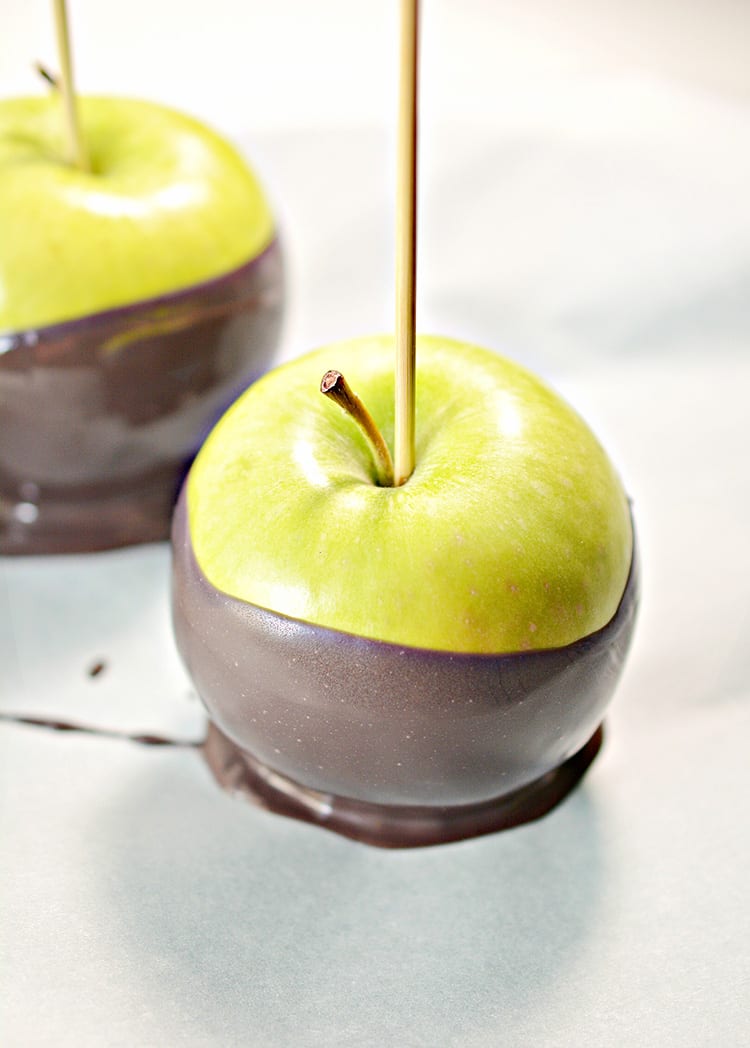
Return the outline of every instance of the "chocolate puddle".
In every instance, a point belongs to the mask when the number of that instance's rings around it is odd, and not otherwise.
[[[150,747],[167,747],[199,751],[221,787],[228,793],[241,796],[254,805],[273,813],[313,824],[363,843],[386,848],[418,847],[447,843],[512,828],[540,818],[557,806],[579,782],[601,747],[603,734],[601,726],[582,749],[559,768],[506,797],[489,801],[485,804],[432,809],[415,806],[394,806],[388,812],[391,824],[386,830],[377,818],[373,824],[373,806],[308,790],[271,771],[238,749],[210,722],[206,739],[200,740],[177,739],[150,733],[135,733],[83,724],[66,720],[0,712],[0,721],[65,733],[77,733],[118,739]]]
[[[452,843],[513,828],[541,818],[561,803],[578,784],[600,750],[604,733],[601,725],[579,751],[559,766],[523,787],[480,804],[432,806],[372,804],[306,788],[271,769],[234,744],[214,724],[210,722],[203,755],[220,786],[227,792],[271,812],[312,824],[362,843],[387,849],[413,848]]]

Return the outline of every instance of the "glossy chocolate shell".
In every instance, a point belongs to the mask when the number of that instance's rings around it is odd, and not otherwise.
[[[276,349],[282,317],[283,277],[280,246],[275,239],[261,255],[219,278],[166,295],[36,330],[0,335],[0,553],[11,554],[87,551],[168,538],[174,502],[187,467],[215,422],[237,395],[269,367]]]
[[[222,785],[276,811],[311,821],[366,842],[388,846],[409,846],[453,840],[517,824],[544,814],[573,787],[598,751],[603,714],[619,677],[632,634],[638,597],[638,574],[635,554],[620,606],[611,621],[597,632],[563,648],[504,655],[453,653],[402,647],[320,627],[276,614],[219,592],[202,574],[192,551],[184,490],[174,516],[173,618],[178,647],[212,721],[207,747],[208,761]]]

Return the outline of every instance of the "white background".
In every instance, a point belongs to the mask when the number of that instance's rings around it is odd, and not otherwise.
[[[458,1045],[743,1045],[750,1041],[747,879],[750,699],[750,481],[747,467],[750,316],[750,9],[745,3],[434,2],[425,2],[419,326],[504,349],[542,371],[576,404],[608,445],[633,496],[644,567],[643,604],[634,649],[608,721],[606,746],[581,788],[548,819],[484,840],[414,853],[383,853],[250,809],[218,792],[196,754],[0,724],[4,882],[0,904],[4,1045]],[[71,4],[81,89],[139,95],[185,108],[231,136],[261,170],[279,214],[291,274],[283,358],[332,339],[391,327],[396,8],[383,2],[91,3]],[[199,736],[203,717],[170,641],[167,549],[156,546],[98,556],[0,561],[0,701],[4,710],[76,717],[107,726]],[[35,91],[32,60],[54,61],[47,4],[1,0],[0,95]],[[107,658],[108,672],[91,680],[85,671],[96,658]]]

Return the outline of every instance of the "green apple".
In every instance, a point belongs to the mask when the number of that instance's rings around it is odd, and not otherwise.
[[[89,174],[65,162],[63,101],[55,95],[44,98],[21,98],[0,101],[0,332],[34,329],[172,292],[225,274],[259,255],[273,239],[274,225],[269,205],[257,180],[237,152],[221,138],[191,118],[153,103],[115,98],[79,98],[80,118],[92,169]]]
[[[528,371],[490,352],[443,339],[418,339],[416,468],[402,487],[387,486],[389,471],[366,415],[362,429],[318,388],[356,411],[358,394],[387,440],[393,435],[393,338],[370,338],[332,346],[280,368],[251,387],[218,423],[192,467],[173,519],[172,613],[177,645],[211,720],[204,754],[219,783],[265,807],[371,843],[389,846],[432,844],[494,831],[542,816],[572,789],[598,752],[604,711],[618,680],[631,639],[638,599],[638,568],[628,501],[605,452],[577,414]],[[347,375],[348,390],[332,368]]]
[[[157,105],[124,99],[84,98],[78,102],[90,172],[69,164],[61,97],[0,101],[0,554],[74,552],[167,538],[175,494],[202,439],[235,396],[268,367],[276,348],[283,307],[283,259],[271,212],[261,187],[240,156],[221,138],[189,118]]]
[[[189,532],[198,566],[210,584],[224,594],[289,617],[366,638],[443,652],[506,653],[563,647],[604,627],[614,616],[624,592],[633,556],[633,537],[627,496],[607,455],[583,420],[541,381],[525,369],[489,351],[441,338],[418,338],[416,469],[402,487],[379,487],[369,448],[352,420],[317,392],[322,374],[337,367],[369,409],[389,444],[393,436],[393,338],[377,337],[342,343],[311,353],[264,376],[234,404],[212,432],[193,465],[187,484]]]

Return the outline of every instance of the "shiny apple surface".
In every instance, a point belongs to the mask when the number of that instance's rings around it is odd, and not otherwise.
[[[207,433],[231,401],[270,365],[278,340],[283,308],[283,265],[277,239],[255,258],[224,275],[173,293],[42,328],[0,335],[0,553],[13,554],[86,551],[167,538],[175,499],[187,467]]]
[[[495,352],[445,338],[421,335],[417,340],[416,467],[407,482],[397,488],[378,485],[368,448],[352,419],[317,391],[327,369],[338,368],[367,406],[388,443],[393,444],[394,338],[384,336],[354,339],[317,350],[273,370],[238,399],[209,436],[193,466],[186,489],[195,557],[207,578],[222,591],[283,615],[374,639],[421,648],[492,653],[560,647],[599,629],[613,617],[624,590],[632,555],[632,533],[627,496],[608,455],[584,420],[535,374]]]
[[[488,832],[541,816],[571,790],[596,754],[604,712],[617,683],[631,639],[638,599],[638,569],[634,551],[625,588],[613,617],[601,629],[561,648],[506,654],[451,653],[382,642],[285,617],[223,593],[208,581],[195,559],[184,491],[174,518],[173,617],[178,648],[212,720],[207,756],[221,784],[232,791],[246,794],[259,804],[374,844],[393,846],[430,844]]]
[[[28,331],[169,294],[234,271],[262,253],[273,240],[274,223],[268,200],[255,174],[233,146],[205,125],[178,111],[146,101],[112,97],[79,97],[78,109],[91,170],[81,170],[66,161],[65,122],[61,98],[55,92],[47,97],[0,99],[0,333]]]

